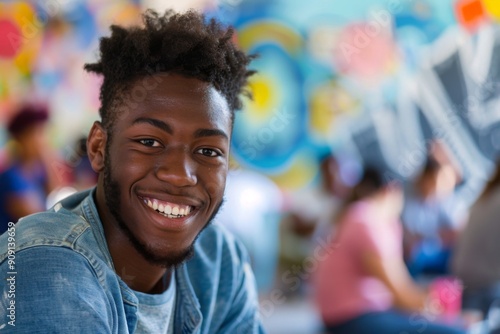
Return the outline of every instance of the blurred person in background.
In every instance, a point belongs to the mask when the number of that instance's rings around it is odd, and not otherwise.
[[[402,230],[399,218],[403,203],[403,194],[400,186],[385,179],[377,169],[366,168],[359,182],[354,188],[352,194],[339,214],[335,233],[333,237],[330,250],[325,257],[320,259],[315,279],[315,292],[317,305],[328,333],[364,334],[381,333],[422,333],[422,327],[414,315],[424,311],[425,303],[429,295],[414,283],[403,261],[402,242]],[[461,330],[426,321],[425,333],[462,333]]]
[[[299,191],[288,198],[289,202],[292,229],[299,235],[309,238],[317,231],[329,227],[333,216],[337,211],[340,202],[349,192],[349,186],[346,181],[344,175],[352,171],[342,171],[342,166],[343,162],[338,159],[344,159],[336,156],[329,150],[319,156],[318,161],[319,166],[316,183],[303,191]]]
[[[24,104],[9,122],[7,128],[12,140],[7,163],[0,174],[0,233],[6,232],[8,222],[16,222],[22,217],[46,209],[46,199],[49,193],[60,184],[55,169],[50,165],[56,161],[56,153],[52,151],[47,139],[46,125],[49,117],[48,109],[44,106],[33,104]]]
[[[499,240],[500,232],[499,218],[500,214],[500,163],[497,163],[497,167],[491,179],[476,202],[472,207],[468,221],[458,241],[452,263],[453,272],[461,279],[464,287],[462,301],[462,309],[469,311],[480,311],[483,317],[487,316],[489,308],[495,300],[500,299],[500,244]]]
[[[330,231],[332,220],[338,209],[342,199],[348,192],[349,186],[346,178],[352,177],[353,168],[346,156],[335,156],[330,149],[322,151],[318,158],[318,173],[316,179],[307,187],[294,192],[287,193],[285,200],[285,213],[280,229],[280,264],[283,269],[294,268],[303,269],[304,260],[313,252],[318,240],[322,239],[324,233]],[[300,293],[304,287],[305,280],[300,280],[299,289],[295,289],[290,293]],[[283,289],[288,292],[288,288]]]
[[[404,234],[405,256],[409,270],[414,277],[425,275],[443,275],[449,273],[449,260],[455,243],[462,225],[462,220],[453,211],[453,194],[457,181],[457,174],[453,167],[440,161],[431,155],[428,159],[421,173],[409,188],[405,196],[405,203],[402,215],[402,219],[404,227]]]

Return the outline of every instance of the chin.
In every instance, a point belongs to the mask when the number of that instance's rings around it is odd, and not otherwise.
[[[194,252],[194,242],[187,247],[179,249],[165,249],[164,242],[158,242],[156,246],[155,244],[149,245],[141,241],[136,236],[129,236],[129,239],[132,243],[137,251],[142,255],[145,260],[154,265],[167,268],[179,266],[193,256]]]

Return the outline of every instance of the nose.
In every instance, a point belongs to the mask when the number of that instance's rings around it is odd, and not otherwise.
[[[177,187],[184,187],[196,185],[197,181],[195,164],[188,151],[180,149],[166,151],[158,160],[155,171],[158,179]]]

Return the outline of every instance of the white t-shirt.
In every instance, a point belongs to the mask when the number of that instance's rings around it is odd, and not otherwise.
[[[137,316],[137,327],[135,333],[140,334],[173,334],[174,324],[175,302],[176,288],[174,272],[172,274],[169,288],[161,294],[148,294],[135,291],[134,292],[139,301]]]

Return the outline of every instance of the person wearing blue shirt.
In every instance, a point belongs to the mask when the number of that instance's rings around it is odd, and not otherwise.
[[[55,155],[47,145],[46,126],[49,115],[47,108],[43,105],[26,103],[21,105],[7,124],[7,129],[11,138],[12,145],[9,145],[9,158],[6,166],[0,169],[0,235],[7,230],[9,222],[16,223],[22,217],[46,209],[46,197],[58,184],[58,179],[50,165],[55,159]]]
[[[443,275],[449,273],[449,260],[451,255],[462,224],[459,211],[453,204],[455,199],[453,191],[457,182],[456,172],[449,165],[444,165],[432,158],[429,158],[421,174],[407,193],[402,217],[405,234],[405,244],[407,256],[407,264],[411,273],[415,277],[426,275]],[[455,210],[454,215],[451,209]]]
[[[148,10],[144,15],[144,26],[128,28],[111,26],[111,36],[100,39],[100,61],[85,65],[85,70],[102,75],[100,121],[96,121],[90,131],[87,143],[88,153],[92,168],[99,173],[97,187],[71,196],[55,205],[51,210],[23,218],[0,238],[0,275],[4,281],[0,310],[0,328],[23,333],[262,333],[255,282],[246,252],[239,242],[220,226],[211,224],[223,202],[234,113],[242,104],[240,96],[252,72],[246,68],[253,57],[241,52],[231,41],[233,30],[192,11],[180,15],[168,10],[163,16]]]

